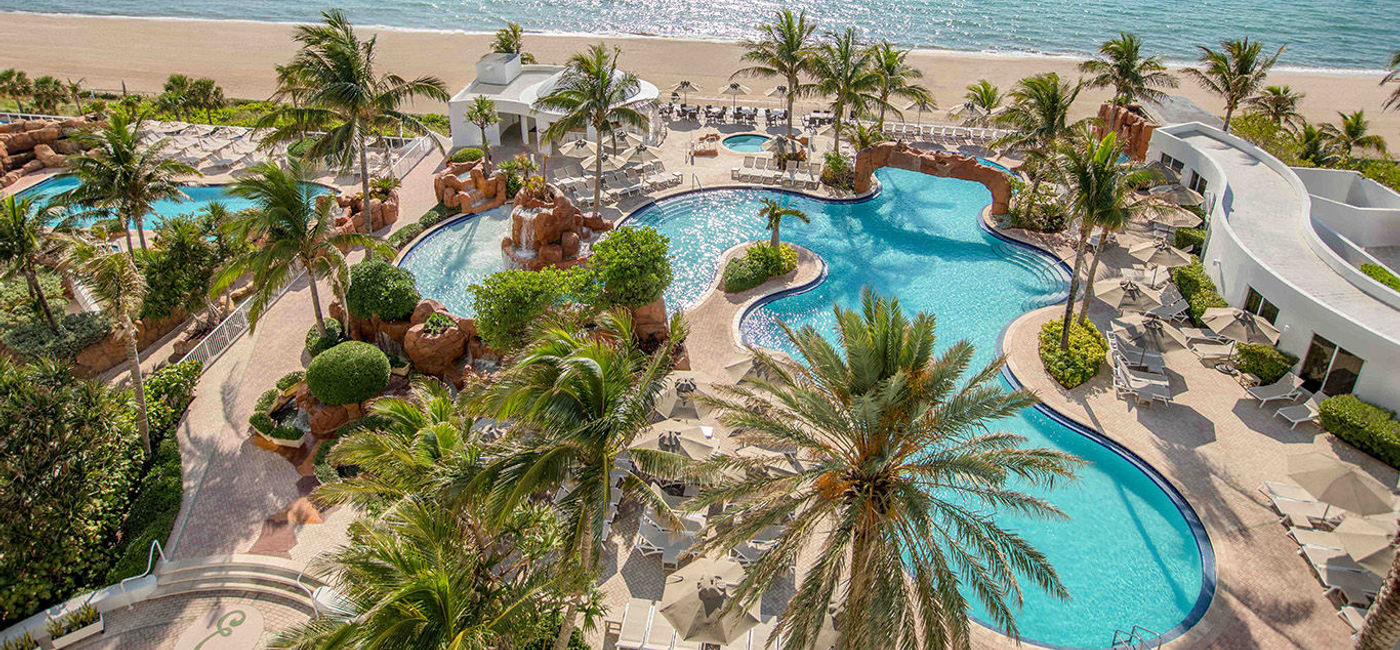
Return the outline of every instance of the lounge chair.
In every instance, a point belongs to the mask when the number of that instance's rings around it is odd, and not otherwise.
[[[1324,531],[1302,528],[1290,528],[1288,534],[1300,547],[1309,546],[1327,549],[1339,550],[1342,546],[1335,533],[1328,531]]]
[[[1326,504],[1314,501],[1295,501],[1284,499],[1273,501],[1274,509],[1283,517],[1282,522],[1290,527],[1312,529],[1320,525],[1334,525],[1342,518],[1342,511],[1338,509],[1329,509]]]
[[[1366,609],[1348,605],[1342,607],[1338,612],[1339,618],[1355,631],[1359,632],[1364,626],[1366,615]]]
[[[1174,302],[1157,307],[1149,311],[1149,314],[1165,320],[1177,320],[1184,319],[1189,312],[1190,305],[1185,299],[1179,299]]]
[[[1265,404],[1274,400],[1292,400],[1296,398],[1302,389],[1302,380],[1292,372],[1288,372],[1279,380],[1269,385],[1252,387],[1247,389],[1247,393],[1250,397],[1259,401],[1259,409]]]
[[[1190,348],[1203,362],[1215,361],[1219,362],[1228,360],[1233,356],[1234,348],[1233,343],[1188,343]]]
[[[1178,330],[1183,333],[1188,343],[1192,341],[1223,342],[1229,340],[1224,337],[1207,328],[1183,327],[1179,327]]]
[[[1277,410],[1275,415],[1282,417],[1291,423],[1291,429],[1304,422],[1313,422],[1318,419],[1320,405],[1328,396],[1319,391],[1311,396],[1307,401],[1302,404],[1284,407]]]
[[[655,613],[654,602],[639,598],[632,598],[625,606],[622,619],[619,628],[618,638],[614,647],[620,650],[639,650],[643,647]]]
[[[1257,488],[1271,500],[1282,499],[1297,501],[1311,502],[1316,501],[1314,497],[1302,487],[1289,483],[1265,481]]]
[[[1140,367],[1162,375],[1165,371],[1165,362],[1163,356],[1159,353],[1149,351],[1134,345],[1123,339],[1115,332],[1109,340],[1111,350],[1117,358],[1122,359],[1125,365],[1132,367]]]
[[[1328,568],[1318,577],[1324,586],[1328,587],[1327,595],[1336,594],[1348,605],[1363,606],[1368,606],[1384,582],[1372,573],[1333,568]]]

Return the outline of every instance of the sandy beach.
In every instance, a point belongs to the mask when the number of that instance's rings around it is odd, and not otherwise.
[[[273,66],[288,61],[294,50],[291,25],[251,22],[95,17],[0,13],[0,41],[6,44],[0,67],[17,67],[34,76],[49,74],[61,78],[83,79],[88,87],[105,90],[127,88],[133,91],[158,91],[166,76],[175,72],[215,78],[230,97],[263,98],[274,90]],[[622,49],[623,67],[663,88],[687,78],[713,96],[728,83],[730,74],[740,67],[740,47],[733,43],[638,37],[563,36],[527,34],[526,47],[542,62],[560,62],[585,45],[603,40]],[[379,68],[406,76],[437,75],[454,94],[474,77],[473,63],[487,50],[490,34],[362,28],[362,32],[379,34]],[[1378,74],[1280,70],[1270,75],[1269,84],[1286,84],[1306,94],[1301,110],[1310,121],[1336,121],[1338,111],[1366,110],[1374,131],[1400,144],[1400,112],[1383,112],[1380,107],[1389,89],[1378,87]],[[1067,58],[999,56],[918,50],[909,59],[925,73],[924,81],[945,108],[960,102],[966,85],[982,77],[1007,90],[1022,76],[1051,71],[1077,77],[1076,61]],[[1184,79],[1178,92],[1215,111],[1223,111],[1220,102]],[[776,105],[776,100],[763,96],[778,80],[746,79],[755,96],[747,99]],[[1077,104],[1082,117],[1093,112],[1107,93],[1089,90]],[[420,102],[417,111],[441,111],[443,107]],[[926,120],[944,119],[941,113]],[[716,96],[715,103],[730,101]]]

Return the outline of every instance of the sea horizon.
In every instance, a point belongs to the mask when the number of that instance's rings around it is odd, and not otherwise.
[[[1159,54],[1171,66],[1192,65],[1194,45],[1215,45],[1220,39],[1247,36],[1261,41],[1269,51],[1288,43],[1276,70],[1357,75],[1384,73],[1391,53],[1383,43],[1400,43],[1400,24],[1387,24],[1378,6],[1344,0],[1327,7],[1319,0],[1247,2],[1243,0],[1225,0],[1220,6],[1239,6],[1244,15],[1211,7],[1211,15],[1229,14],[1240,22],[1187,20],[1172,7],[1186,8],[1193,0],[1165,0],[1157,7],[1138,7],[1176,20],[1161,28],[1146,16],[1118,27],[1098,13],[1112,13],[1119,0],[1043,0],[1042,11],[1008,26],[986,17],[1020,6],[1015,0],[958,0],[940,8],[942,18],[918,27],[897,18],[931,6],[929,0],[868,0],[837,2],[798,2],[783,6],[806,10],[824,32],[855,25],[869,41],[888,40],[904,47],[939,54],[1018,58],[1042,57],[1081,60],[1092,55],[1098,44],[1126,28],[1144,39],[1148,53]],[[544,36],[631,38],[678,38],[697,41],[734,42],[754,36],[753,26],[766,20],[779,4],[689,0],[651,5],[625,0],[605,9],[589,6],[590,0],[525,0],[516,3],[482,0],[433,5],[423,0],[392,0],[375,4],[356,0],[340,7],[362,28],[434,33],[489,34],[509,22],[518,22],[525,32]],[[321,9],[272,0],[220,5],[204,0],[176,4],[122,0],[84,4],[73,0],[25,0],[22,7],[14,0],[0,0],[0,13],[158,20],[205,20],[279,24],[301,24],[318,20]],[[1306,15],[1319,22],[1313,26],[1275,22],[1267,27],[1270,38],[1259,39],[1254,23],[1264,19],[1250,15],[1266,5],[1296,18]],[[1083,22],[1106,25],[1100,30],[1086,31],[1045,19],[1072,13]],[[876,11],[892,18],[875,24],[850,14]],[[532,7],[552,8],[557,14],[549,22],[528,10]],[[662,4],[680,13],[662,18],[653,14]],[[968,18],[973,11],[997,25],[989,26]],[[1336,21],[1340,14],[1351,16],[1350,25],[1339,25]],[[453,18],[456,12],[468,12],[469,18]],[[702,15],[722,12],[728,17]]]

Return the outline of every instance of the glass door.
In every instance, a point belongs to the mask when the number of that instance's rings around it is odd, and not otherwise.
[[[1328,396],[1351,393],[1364,361],[1355,355],[1338,346],[1320,335],[1314,334],[1312,341],[1302,363],[1301,374],[1306,389],[1315,392],[1320,390]]]

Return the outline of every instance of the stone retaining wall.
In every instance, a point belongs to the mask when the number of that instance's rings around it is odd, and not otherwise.
[[[871,191],[873,171],[883,167],[893,167],[941,177],[947,177],[978,182],[986,186],[992,194],[992,214],[1004,214],[1008,212],[1012,191],[1008,175],[998,169],[981,164],[976,158],[955,153],[914,149],[902,142],[883,142],[861,150],[857,155],[854,171],[855,175],[854,191],[859,195]]]
[[[66,156],[80,151],[80,145],[70,138],[77,130],[95,128],[100,122],[83,117],[64,120],[31,120],[0,124],[0,174],[0,188],[7,187],[26,175],[50,168],[60,168],[66,166]]]

